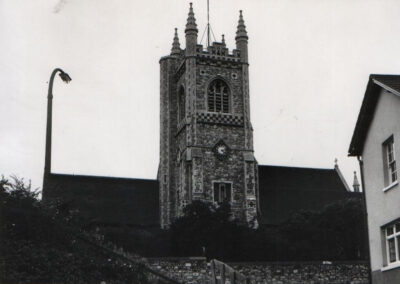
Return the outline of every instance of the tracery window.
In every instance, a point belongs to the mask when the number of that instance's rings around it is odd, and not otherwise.
[[[208,107],[208,111],[212,112],[216,112],[229,113],[230,111],[230,98],[229,89],[226,83],[219,79],[215,79],[217,80],[212,81],[208,88],[207,101]]]

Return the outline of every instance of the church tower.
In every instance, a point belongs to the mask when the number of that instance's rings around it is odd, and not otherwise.
[[[236,48],[229,52],[223,36],[221,42],[215,42],[205,48],[198,44],[198,31],[192,5],[190,6],[185,32],[185,49],[181,49],[176,28],[170,55],[160,58],[160,160],[158,172],[160,199],[161,226],[166,229],[175,218],[181,215],[183,208],[194,200],[218,204],[229,201],[234,217],[250,226],[257,226],[257,197],[258,187],[257,162],[253,153],[253,129],[250,121],[248,55],[248,37],[241,10],[236,33]]]

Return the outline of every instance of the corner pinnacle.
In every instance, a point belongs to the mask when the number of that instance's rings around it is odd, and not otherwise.
[[[171,55],[179,55],[181,52],[179,40],[177,29],[178,28],[175,28],[175,32],[174,36],[173,41],[171,52]]]
[[[190,3],[190,6],[187,21],[185,32],[186,34],[189,31],[195,31],[197,33],[198,30],[197,29],[196,18],[195,20],[193,9],[192,3]]]
[[[238,24],[237,29],[235,40],[242,39],[242,38],[247,40],[248,38],[248,37],[245,24],[244,23],[242,12],[242,10],[238,11],[240,12]]]

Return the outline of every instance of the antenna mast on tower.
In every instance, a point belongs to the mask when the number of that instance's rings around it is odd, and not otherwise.
[[[205,34],[207,31],[207,36],[206,43],[207,47],[209,47],[211,43],[211,34],[212,34],[214,38],[214,42],[216,40],[210,24],[210,17],[209,4],[209,0],[207,0],[207,24],[202,36],[200,43],[202,42]]]
[[[209,14],[209,0],[207,0],[207,47],[210,46],[210,29]]]

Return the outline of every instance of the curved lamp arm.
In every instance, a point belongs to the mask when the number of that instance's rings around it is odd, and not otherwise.
[[[66,83],[68,83],[72,80],[69,75],[60,68],[55,68],[52,73],[50,77],[49,85],[48,90],[48,98],[52,98],[53,94],[52,93],[54,78],[58,71],[59,72],[60,72],[59,76],[60,76],[62,80]]]
[[[47,112],[46,135],[45,158],[45,164],[44,173],[45,179],[47,175],[49,175],[51,171],[51,154],[52,134],[52,105],[53,93],[52,93],[54,78],[58,71],[59,75],[64,82],[69,83],[71,80],[70,76],[61,69],[59,68],[55,68],[51,74],[49,82],[48,93]]]

